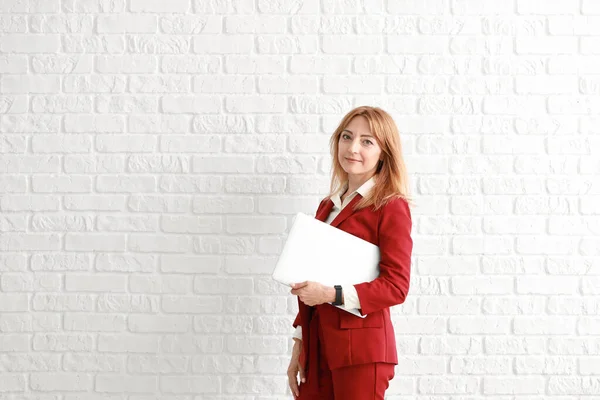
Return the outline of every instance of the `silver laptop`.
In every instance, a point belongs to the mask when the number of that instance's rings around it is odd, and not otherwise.
[[[378,277],[380,256],[379,248],[371,243],[305,214],[297,213],[272,275],[273,279],[283,284],[288,285],[305,281],[316,281],[328,286],[363,283],[371,281]],[[345,310],[360,316],[358,311]]]

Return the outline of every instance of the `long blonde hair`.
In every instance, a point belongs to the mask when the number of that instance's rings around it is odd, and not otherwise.
[[[339,138],[343,131],[355,116],[364,116],[368,121],[371,133],[376,139],[381,149],[382,160],[378,164],[375,174],[375,185],[370,191],[368,196],[362,199],[355,205],[354,210],[370,206],[377,209],[384,205],[391,199],[400,197],[411,203],[409,192],[410,188],[407,169],[403,157],[399,131],[392,117],[379,107],[361,106],[352,110],[345,115],[339,125],[330,138],[330,148],[332,159],[332,173],[329,197],[342,189],[343,185],[348,181],[348,175],[342,167],[338,159]]]

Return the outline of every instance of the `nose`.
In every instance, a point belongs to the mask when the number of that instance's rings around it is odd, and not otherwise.
[[[359,140],[356,140],[356,139],[352,141],[350,145],[350,150],[354,155],[354,153],[358,153],[358,150],[360,145]]]

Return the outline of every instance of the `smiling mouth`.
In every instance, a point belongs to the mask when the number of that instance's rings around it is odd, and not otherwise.
[[[359,160],[349,159],[351,158],[346,158],[347,161],[356,162],[361,162]]]

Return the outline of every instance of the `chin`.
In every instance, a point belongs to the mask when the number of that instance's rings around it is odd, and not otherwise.
[[[349,168],[345,170],[348,174],[359,175],[363,174],[367,171],[365,171],[361,168]]]

